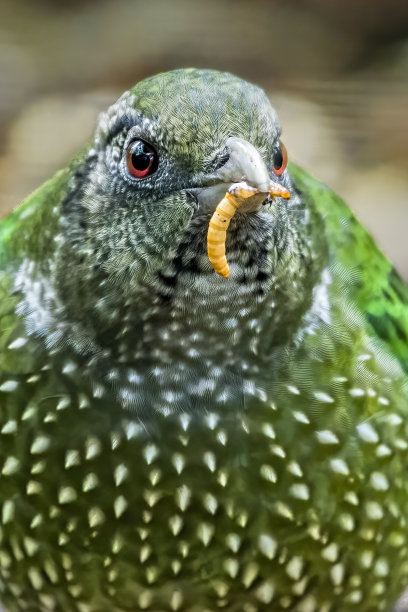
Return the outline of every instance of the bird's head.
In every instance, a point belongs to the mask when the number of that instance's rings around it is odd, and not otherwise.
[[[168,299],[182,278],[185,286],[205,286],[205,292],[236,292],[237,285],[251,284],[255,292],[275,275],[280,264],[282,277],[291,277],[282,262],[289,261],[298,249],[286,201],[267,197],[267,186],[271,179],[290,189],[290,177],[286,168],[285,153],[280,144],[280,127],[276,114],[263,90],[230,74],[207,70],[186,69],[165,73],[146,79],[121,96],[99,119],[94,138],[84,162],[78,166],[70,191],[63,204],[63,245],[59,264],[60,291],[71,301],[80,294],[76,301],[111,318],[121,304],[133,305],[148,295]],[[209,221],[217,205],[231,184],[244,180],[263,192],[233,218],[227,239],[227,254],[231,267],[231,279],[222,279],[213,270],[207,256],[206,240]],[[290,204],[297,205],[295,195]],[[68,256],[72,265],[65,266]],[[78,273],[73,274],[73,262]]]

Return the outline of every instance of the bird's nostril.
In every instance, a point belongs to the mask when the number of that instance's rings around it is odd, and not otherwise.
[[[216,157],[213,169],[213,171],[217,171],[220,168],[226,164],[230,157],[230,151],[226,149],[223,151]]]

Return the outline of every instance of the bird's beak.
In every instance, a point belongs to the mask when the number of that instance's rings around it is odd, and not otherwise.
[[[194,189],[200,208],[203,212],[214,211],[217,205],[224,196],[227,190],[235,183],[245,182],[257,190],[256,194],[246,200],[240,211],[245,212],[259,209],[263,202],[271,195],[282,196],[282,186],[271,180],[266,166],[260,154],[254,146],[246,140],[236,137],[230,137],[226,142],[226,147],[229,154],[227,162],[213,174],[207,177],[202,188]]]

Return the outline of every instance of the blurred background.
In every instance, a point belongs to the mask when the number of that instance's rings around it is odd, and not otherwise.
[[[231,71],[264,87],[278,111],[289,156],[338,192],[358,215],[408,281],[408,1],[397,0],[181,0],[0,0],[0,216],[4,215],[54,171],[65,164],[93,130],[97,114],[117,98],[122,92],[147,75],[177,67],[196,66]]]

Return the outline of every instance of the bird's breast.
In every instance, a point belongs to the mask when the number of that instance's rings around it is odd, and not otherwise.
[[[380,609],[396,598],[408,576],[405,518],[408,501],[405,475],[406,437],[406,399],[400,378],[376,364],[374,348],[362,341],[358,327],[335,341],[335,350],[315,332],[306,351],[296,348],[290,360],[280,362],[279,378],[263,366],[254,378],[242,370],[224,394],[195,378],[179,380],[176,389],[154,394],[162,409],[157,411],[147,395],[132,404],[120,403],[108,389],[124,390],[89,377],[68,356],[45,363],[38,372],[1,379],[1,519],[0,572],[3,603],[11,610],[19,610],[19,592],[36,605],[49,609],[120,610],[124,608],[194,611],[203,606],[262,611],[273,605],[278,609],[341,610],[345,601],[358,603],[360,610]],[[185,404],[177,394],[190,381],[201,404]],[[130,376],[134,391],[140,382],[136,373]],[[350,343],[359,350],[350,360]]]

